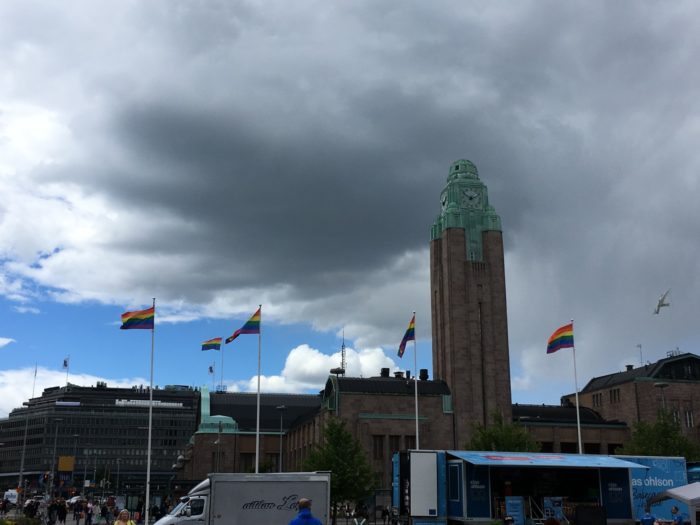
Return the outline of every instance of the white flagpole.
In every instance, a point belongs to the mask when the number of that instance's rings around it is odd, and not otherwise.
[[[224,363],[224,350],[223,345],[221,348],[220,346],[221,356],[221,373],[220,371],[221,378],[220,385],[220,389],[223,393],[223,383]]]
[[[420,450],[419,429],[419,422],[418,399],[418,381],[417,358],[417,348],[415,330],[415,311],[413,312],[414,328],[414,336],[413,340],[414,344],[414,373],[415,415],[416,446],[416,450]]]
[[[575,344],[572,345],[574,366],[575,386],[575,390],[576,410],[577,422],[578,444],[579,454],[583,454],[583,449],[581,431],[580,415],[579,404],[578,387],[577,380],[576,361],[575,350]],[[572,318],[571,323],[573,333],[573,327],[574,321]]]
[[[66,360],[66,388],[68,385],[68,378],[70,362],[70,354],[69,354]]]
[[[24,469],[28,428],[29,412],[29,408],[28,405],[25,414],[25,424],[23,442],[21,457],[20,469],[18,486],[20,487],[21,491],[19,502],[20,506],[22,504],[26,496],[24,491],[25,487],[23,482],[24,478]],[[38,365],[35,361],[35,367],[32,391],[32,395],[30,400],[34,398],[37,372]]]
[[[146,484],[145,507],[145,525],[149,525],[150,499],[150,484],[151,462],[152,434],[153,390],[154,358],[154,344],[155,322],[155,317],[154,319],[154,325],[152,329],[152,341],[150,359],[150,377],[149,400],[148,425],[147,463]],[[155,298],[153,298],[154,317],[155,316]]]
[[[259,452],[260,430],[260,385],[261,363],[261,346],[262,320],[261,303],[259,307],[261,313],[260,316],[259,336],[258,355],[257,389],[257,405],[256,428],[256,445],[255,468],[255,474],[259,473]]]

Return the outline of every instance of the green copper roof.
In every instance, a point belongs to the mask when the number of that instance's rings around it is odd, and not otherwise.
[[[489,205],[487,187],[480,181],[477,168],[470,160],[461,159],[452,163],[448,172],[447,185],[440,195],[441,211],[431,229],[431,240],[439,239],[447,228],[462,228],[466,230],[469,241],[467,248],[467,259],[474,261],[483,261],[482,235],[483,231],[501,231],[501,221],[494,208]]]
[[[201,405],[200,418],[200,425],[195,433],[238,433],[238,424],[234,419],[228,416],[210,415],[210,395],[207,387],[202,387],[200,391],[200,401]]]

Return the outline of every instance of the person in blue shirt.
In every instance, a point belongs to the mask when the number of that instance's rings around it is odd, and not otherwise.
[[[311,513],[310,506],[311,508],[311,500],[306,498],[301,498],[298,502],[298,508],[299,512],[296,518],[292,519],[289,523],[289,525],[322,525],[321,521],[314,517]]]
[[[673,525],[683,525],[683,518],[677,506],[673,506],[671,510],[672,516],[672,521]]]
[[[640,519],[640,525],[654,525],[657,520],[650,512],[650,508],[648,506],[646,509],[645,507],[645,512],[644,516]]]

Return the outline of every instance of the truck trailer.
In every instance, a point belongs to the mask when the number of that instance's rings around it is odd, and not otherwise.
[[[578,523],[632,525],[635,520],[631,470],[636,469],[648,470],[648,466],[634,461],[604,455],[502,452],[412,450],[395,454],[393,458],[393,486],[392,502],[401,522],[417,525],[454,525],[469,522],[490,523],[510,517],[514,525],[540,523],[548,517],[556,517],[563,523],[574,521]]]
[[[296,516],[298,500],[302,498],[312,499],[312,513],[325,525],[329,523],[330,510],[330,472],[302,472],[300,473],[274,473],[252,474],[225,473],[211,474],[191,490],[186,496],[182,497],[170,513],[159,520],[155,525],[285,525]]]

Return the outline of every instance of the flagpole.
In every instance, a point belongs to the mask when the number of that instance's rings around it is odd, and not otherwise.
[[[255,474],[259,473],[259,452],[260,430],[260,385],[261,363],[261,344],[262,322],[261,323],[262,314],[261,310],[262,306],[260,303],[259,307],[260,311],[260,327],[258,333],[259,337],[258,354],[257,388],[257,404],[256,427],[256,445],[255,468]]]
[[[414,373],[415,415],[416,446],[416,450],[420,450],[419,429],[419,422],[418,399],[418,389],[417,350],[417,346],[415,334],[415,311],[413,312],[414,328]]]
[[[19,504],[22,505],[26,495],[24,492],[25,487],[23,485],[24,471],[26,447],[28,429],[29,413],[29,406],[27,406],[25,414],[25,424],[20,466],[19,481],[18,485],[21,491],[19,500]],[[35,361],[35,367],[32,391],[32,395],[30,400],[34,398],[37,372],[37,364]]]
[[[70,355],[69,353],[66,363],[66,388],[68,385],[68,378],[70,362]]]
[[[573,357],[574,366],[575,386],[575,394],[576,408],[577,424],[578,444],[579,454],[583,454],[582,444],[581,427],[580,419],[579,400],[578,392],[577,375],[576,365],[575,344],[572,343]],[[572,318],[571,323],[573,333],[573,327],[574,321]]]
[[[221,354],[221,370],[220,374],[221,378],[220,383],[220,391],[224,392],[223,391],[223,383],[224,363],[224,350],[221,346],[220,348]]]
[[[145,525],[149,525],[150,489],[151,458],[152,438],[152,423],[153,401],[153,386],[154,364],[154,345],[155,323],[155,318],[152,330],[152,341],[150,359],[150,377],[149,400],[148,423],[147,467],[146,480],[145,511]],[[153,298],[154,317],[155,315],[155,298]]]
[[[215,389],[215,361],[212,365],[212,391],[216,390]],[[222,354],[223,354],[223,347],[221,350]]]

